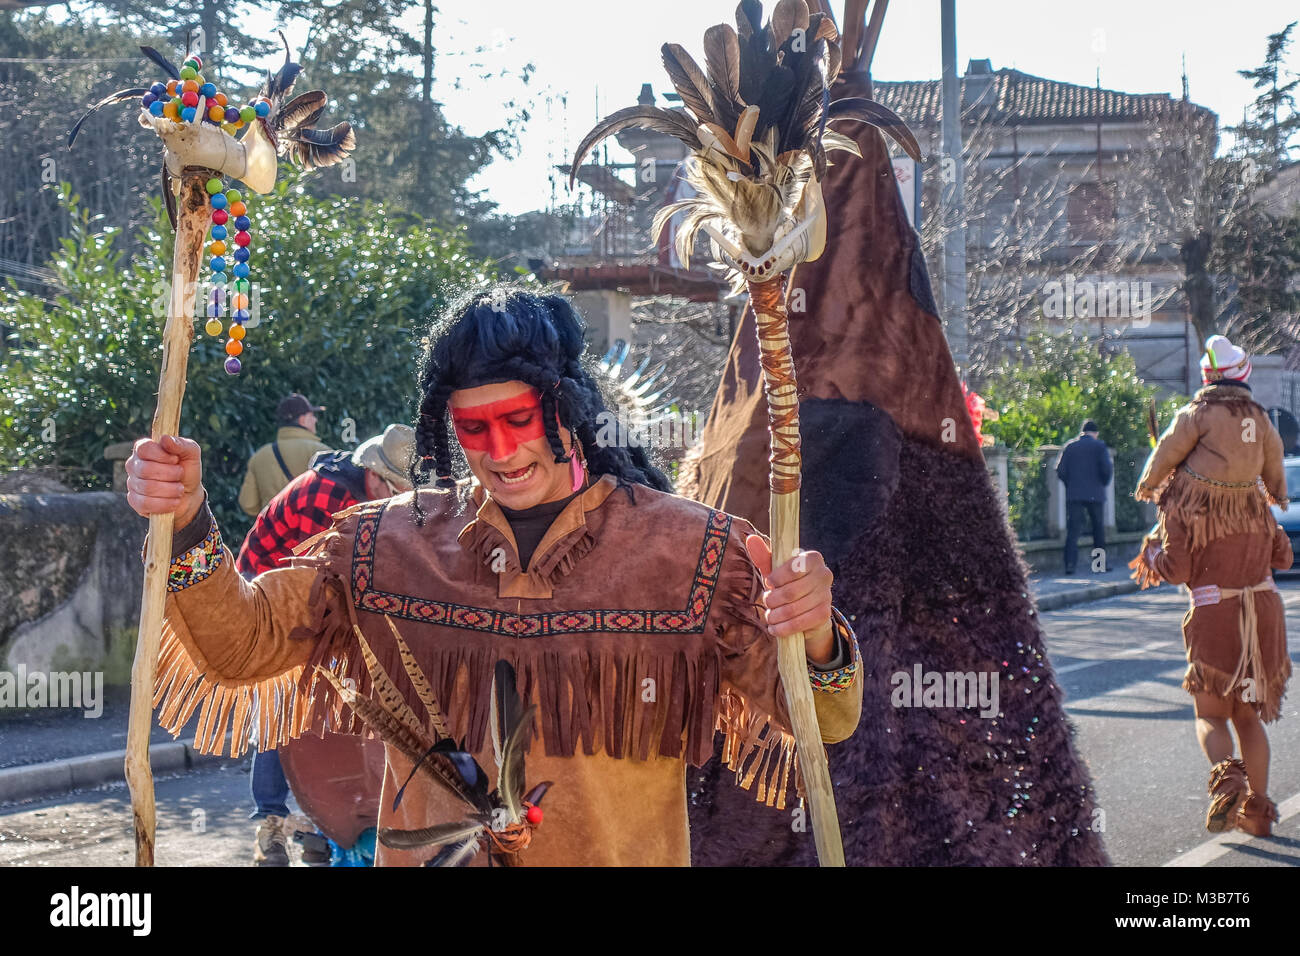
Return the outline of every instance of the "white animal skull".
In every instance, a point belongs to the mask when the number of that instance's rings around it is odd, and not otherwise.
[[[239,141],[218,126],[202,121],[207,102],[200,96],[193,121],[180,124],[170,118],[153,116],[148,110],[141,110],[139,122],[142,127],[153,129],[164,142],[164,162],[173,179],[178,183],[184,167],[203,167],[240,181],[253,191],[262,194],[269,193],[274,187],[278,170],[278,160],[276,150],[267,137],[260,119],[254,120],[244,137]]]

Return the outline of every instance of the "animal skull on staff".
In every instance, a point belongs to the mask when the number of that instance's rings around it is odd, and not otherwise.
[[[201,76],[202,59],[189,55],[181,69],[151,47],[141,47],[142,53],[165,72],[169,80],[149,87],[118,91],[93,105],[70,130],[69,148],[88,117],[104,106],[140,98],[140,126],[154,130],[163,141],[162,190],[175,234],[169,306],[164,331],[158,402],[152,425],[152,438],[177,434],[193,331],[197,277],[210,223],[215,221],[213,245],[225,250],[226,223],[232,212],[238,213],[235,239],[236,283],[246,282],[249,238],[244,216],[227,201],[223,178],[238,180],[253,192],[268,194],[274,187],[281,155],[308,169],[340,163],[355,146],[355,136],[348,122],[320,131],[314,126],[326,108],[326,94],[315,90],[288,100],[300,70],[285,43],[285,64],[267,79],[254,103],[237,110]],[[173,536],[173,514],[150,516],[141,616],[133,669],[125,771],[132,798],[137,866],[153,866],[156,811],[149,755],[149,740],[156,670]],[[237,293],[232,313],[226,370],[237,374],[248,300]],[[215,291],[208,331],[220,335],[223,295]],[[225,281],[225,255],[213,254],[214,290]]]

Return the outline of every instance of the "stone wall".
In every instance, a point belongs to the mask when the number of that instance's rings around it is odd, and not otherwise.
[[[0,635],[0,670],[14,671],[21,663],[30,671],[103,670],[107,684],[127,684],[138,622],[143,571],[140,549],[148,524],[128,507],[124,495],[107,491],[77,494],[0,494]]]

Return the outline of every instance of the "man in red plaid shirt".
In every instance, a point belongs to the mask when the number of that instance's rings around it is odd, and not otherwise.
[[[358,447],[355,452],[323,451],[315,455],[306,471],[278,492],[258,515],[241,548],[235,565],[247,580],[279,566],[298,544],[331,527],[333,515],[363,501],[381,499],[412,489],[407,474],[415,443],[414,430],[396,423]],[[251,818],[260,820],[254,862],[260,866],[289,866],[284,822],[289,813],[287,802],[290,790],[276,750],[259,750],[253,762],[251,785],[255,808]],[[304,845],[304,861],[327,866],[330,858],[322,837],[312,846]]]

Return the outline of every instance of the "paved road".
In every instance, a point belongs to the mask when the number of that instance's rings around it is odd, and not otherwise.
[[[1237,833],[1212,838],[1203,829],[1208,766],[1195,740],[1189,696],[1180,687],[1184,664],[1179,627],[1187,599],[1168,587],[1043,614],[1049,649],[1078,732],[1078,746],[1091,767],[1099,793],[1106,843],[1116,865],[1300,866],[1300,692],[1294,685],[1281,721],[1269,729],[1273,752],[1271,792],[1285,818],[1271,840],[1249,838]],[[129,865],[133,851],[129,797],[123,784],[37,802],[0,807],[0,866]],[[250,865],[254,825],[246,820],[248,776],[235,761],[224,761],[193,772],[160,777],[157,782],[159,814],[158,861],[160,865]],[[1300,580],[1280,581],[1287,607],[1293,660],[1300,660]],[[52,728],[32,728],[47,740]]]
[[[1255,839],[1239,833],[1213,838],[1203,829],[1208,765],[1195,739],[1191,698],[1180,686],[1185,666],[1180,627],[1187,600],[1178,590],[1167,587],[1042,614],[1049,650],[1078,732],[1078,747],[1090,766],[1097,786],[1107,848],[1117,865],[1300,866],[1300,699],[1294,678],[1281,720],[1268,728],[1272,752],[1270,794],[1279,805],[1283,820],[1272,839]],[[1281,579],[1293,663],[1300,660],[1300,580]]]

